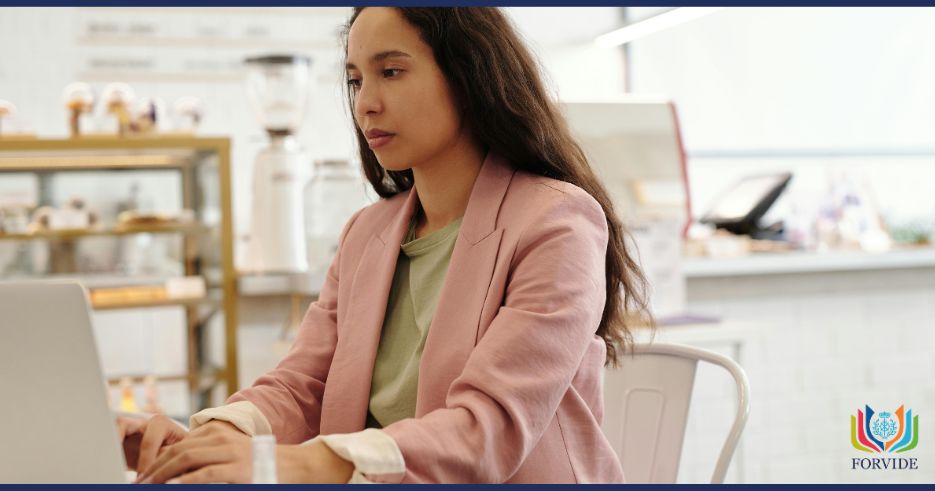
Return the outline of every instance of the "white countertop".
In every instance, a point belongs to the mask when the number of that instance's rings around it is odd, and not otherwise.
[[[860,251],[840,251],[824,253],[810,252],[764,253],[735,258],[687,258],[683,264],[683,271],[687,279],[779,274],[812,273],[921,268],[935,268],[935,247],[919,247],[916,248],[899,249],[881,253],[872,253]]]
[[[278,274],[242,274],[239,278],[239,294],[243,296],[286,295],[294,295],[317,296],[324,281],[324,276],[308,273],[280,273]]]
[[[935,247],[919,247],[894,250],[882,253],[873,253],[858,251],[841,251],[825,253],[810,252],[764,253],[734,258],[686,258],[683,264],[683,271],[687,279],[784,274],[839,272],[853,271],[928,268],[935,268]],[[324,280],[323,276],[305,273],[292,274],[242,275],[239,279],[239,292],[245,296],[280,295],[294,294],[316,296]]]

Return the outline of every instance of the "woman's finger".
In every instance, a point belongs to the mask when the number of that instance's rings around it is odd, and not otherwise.
[[[191,448],[181,452],[171,452],[172,457],[160,465],[157,461],[156,465],[142,482],[144,484],[158,484],[190,472],[196,471],[204,467],[216,464],[229,463],[232,459],[233,453],[228,445],[210,446]],[[166,455],[171,454],[167,451]]]
[[[183,439],[186,436],[183,430],[165,416],[160,415],[154,417],[146,424],[140,446],[138,464],[137,469],[141,472],[146,472],[153,464],[164,445],[171,444]]]
[[[117,422],[118,440],[122,445],[126,465],[128,469],[137,470],[139,453],[142,435],[140,431],[146,421],[143,420],[121,417],[117,416]]]
[[[140,467],[144,470],[137,480],[142,482],[154,474],[155,470],[164,466],[179,455],[196,448],[213,447],[221,446],[229,441],[222,435],[193,436],[189,434],[186,438],[177,443],[162,447],[158,452],[152,463],[146,468]]]
[[[149,424],[146,425],[140,445],[137,470],[142,471],[146,471],[155,459],[158,451],[162,446],[166,438],[169,429],[156,420],[152,420]]]
[[[118,416],[116,419],[117,424],[118,438],[119,441],[123,441],[126,436],[137,432],[142,428],[145,423],[145,420],[135,419]]]

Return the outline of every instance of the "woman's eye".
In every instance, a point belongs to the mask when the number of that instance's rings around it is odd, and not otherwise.
[[[397,76],[404,70],[392,68],[382,69],[382,75],[386,78],[392,78]],[[355,90],[359,90],[363,81],[359,78],[348,78],[346,83],[350,87]]]

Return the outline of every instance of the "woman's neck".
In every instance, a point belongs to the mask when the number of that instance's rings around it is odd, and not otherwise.
[[[482,165],[485,155],[482,147],[462,141],[436,161],[413,167],[413,175],[422,211],[417,216],[415,233],[418,238],[440,229],[463,215],[466,209],[474,183]]]

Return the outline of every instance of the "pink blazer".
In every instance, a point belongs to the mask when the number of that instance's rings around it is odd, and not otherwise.
[[[624,480],[619,461],[601,431],[604,343],[595,335],[605,301],[605,256],[608,237],[605,216],[599,204],[583,190],[571,184],[515,170],[497,156],[489,155],[476,179],[425,345],[419,372],[416,415],[383,428],[395,440],[406,462],[405,476],[367,476],[374,480],[389,482],[486,483],[618,483]],[[399,249],[418,198],[412,190],[378,202],[356,213],[343,230],[340,246],[317,301],[308,310],[291,351],[276,368],[230,398],[229,402],[249,400],[265,415],[280,443],[299,443],[320,434],[350,433],[363,430],[368,410],[371,376]]]

